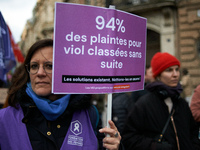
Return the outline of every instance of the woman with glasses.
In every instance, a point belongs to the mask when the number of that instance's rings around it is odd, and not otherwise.
[[[8,97],[8,102],[9,106],[1,110],[0,111],[0,150],[79,150],[95,150],[103,148],[116,150],[119,149],[124,149],[120,143],[121,137],[117,129],[112,121],[109,120],[110,128],[103,128],[97,131],[99,122],[98,117],[98,112],[95,107],[91,105],[90,95],[74,95],[76,94],[59,95],[51,93],[52,83],[52,72],[53,50],[53,40],[49,39],[45,39],[37,42],[31,46],[23,64],[22,70],[14,80],[9,90]],[[111,136],[104,137],[104,133]]]

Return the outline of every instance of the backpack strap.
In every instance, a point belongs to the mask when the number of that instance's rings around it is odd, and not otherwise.
[[[93,104],[92,106],[88,108],[88,112],[90,117],[90,119],[93,129],[96,135],[97,133],[97,126],[99,122],[99,113],[97,109]]]

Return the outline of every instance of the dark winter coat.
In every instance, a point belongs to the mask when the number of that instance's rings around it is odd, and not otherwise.
[[[168,118],[169,114],[168,108],[164,101],[168,97],[168,93],[162,91],[158,86],[154,91],[147,94],[143,96],[136,102],[131,111],[125,126],[124,131],[122,135],[123,143],[126,149],[127,150],[178,150],[177,147],[175,132],[171,120],[164,134],[163,139],[163,144],[159,144],[155,141],[162,131]],[[200,150],[200,144],[198,138],[198,129],[195,123],[188,105],[185,100],[176,95],[172,99],[174,107],[175,112],[173,116],[180,146],[180,150]]]
[[[130,110],[130,108],[132,104],[132,102],[129,95],[126,93],[115,93],[113,94],[112,107],[112,119],[118,129],[119,132],[121,133],[124,127],[124,125],[128,115],[128,113]]]

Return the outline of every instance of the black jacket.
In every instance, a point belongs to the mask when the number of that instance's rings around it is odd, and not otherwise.
[[[124,127],[124,125],[128,115],[128,113],[130,110],[130,108],[132,104],[132,102],[129,95],[126,93],[115,93],[113,94],[112,107],[112,119],[118,129],[118,130],[121,134]]]
[[[159,88],[155,91],[147,94],[143,96],[136,102],[131,111],[129,115],[122,135],[123,143],[126,149],[127,150],[177,150],[177,146],[175,133],[171,120],[168,126],[163,137],[163,143],[169,143],[167,144],[159,144],[155,142],[155,141],[162,131],[168,118],[169,114],[168,108],[164,101],[164,99],[168,97],[167,95],[163,95],[163,93],[159,91]],[[200,148],[198,137],[198,129],[195,123],[188,105],[185,100],[179,97],[180,96],[176,96],[172,99],[175,111],[173,116],[178,136],[180,146],[180,150],[199,150]]]
[[[29,137],[33,150],[59,150],[62,144],[66,134],[70,125],[73,114],[74,111],[82,109],[88,109],[89,111],[90,119],[96,121],[91,121],[93,127],[96,132],[98,132],[98,138],[100,146],[101,147],[102,143],[103,135],[99,133],[95,124],[97,119],[96,110],[92,107],[90,99],[90,95],[71,95],[71,97],[67,108],[65,111],[57,120],[53,121],[47,121],[36,106],[32,99],[27,95],[25,91],[25,87],[19,91],[16,98],[20,99],[20,104],[22,108],[24,113],[24,117],[22,121],[26,124],[27,129]]]

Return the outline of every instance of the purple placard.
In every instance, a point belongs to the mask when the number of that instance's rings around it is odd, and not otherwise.
[[[54,46],[54,56],[53,79],[53,84],[52,89],[53,93],[86,93],[90,94],[107,93],[114,93],[134,91],[143,89],[144,84],[144,80],[146,53],[146,19],[129,13],[113,9],[76,4],[62,3],[56,3],[55,11]]]

